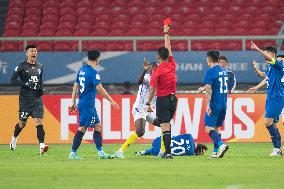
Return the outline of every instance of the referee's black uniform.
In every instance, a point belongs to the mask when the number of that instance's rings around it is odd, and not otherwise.
[[[17,85],[21,85],[21,87],[19,97],[19,118],[22,122],[27,120],[30,115],[34,118],[38,118],[42,119],[43,117],[44,111],[42,99],[43,91],[43,82],[42,77],[43,69],[42,65],[38,63],[32,64],[26,61],[22,62],[16,67],[11,79],[11,83]],[[20,80],[17,80],[19,76]]]

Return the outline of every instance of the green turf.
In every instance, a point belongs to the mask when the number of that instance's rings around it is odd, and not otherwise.
[[[97,159],[97,155],[93,145],[85,144],[81,145],[79,153],[84,160],[68,160],[70,145],[50,145],[50,150],[47,155],[42,156],[38,155],[38,145],[18,145],[16,151],[9,151],[7,145],[0,145],[0,189],[9,188],[59,188],[99,188],[103,189],[108,188],[114,189],[137,188],[153,188],[157,189],[162,188],[200,188],[204,189],[209,188],[226,188],[230,189],[245,188],[284,188],[284,157],[267,157],[271,150],[271,144],[266,143],[250,144],[241,144],[230,144],[230,149],[224,159],[209,159],[209,151],[202,157],[176,157],[172,160],[164,160],[153,156],[139,157],[132,155],[135,151],[140,151],[150,146],[148,145],[132,145],[128,150],[125,159],[102,160]],[[114,152],[120,145],[105,145],[104,148],[106,152]],[[210,150],[213,148],[210,144]]]

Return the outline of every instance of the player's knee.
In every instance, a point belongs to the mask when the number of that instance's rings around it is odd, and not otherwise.
[[[212,130],[214,130],[214,128],[212,127],[205,126],[205,130],[207,134],[208,133]]]
[[[265,126],[267,127],[273,124],[274,119],[272,118],[265,118],[264,121]]]
[[[153,125],[160,127],[160,123],[158,119],[157,118],[153,121]]]
[[[97,124],[96,126],[95,124],[94,131],[102,132],[102,125],[101,124]]]
[[[136,133],[138,137],[142,137],[145,133],[145,130],[142,128],[138,129],[137,129]]]
[[[160,125],[163,132],[166,131],[170,131],[171,130],[171,126],[170,123],[161,123]]]
[[[43,125],[43,119],[39,118],[35,118],[34,120],[35,120],[36,125]]]
[[[19,121],[19,126],[22,130],[26,125],[26,121]]]

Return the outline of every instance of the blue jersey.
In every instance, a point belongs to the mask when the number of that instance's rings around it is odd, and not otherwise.
[[[267,99],[278,97],[283,97],[284,95],[284,89],[283,66],[283,62],[279,60],[276,60],[276,63],[273,65],[271,64],[270,63],[266,72],[266,76],[267,80],[266,79],[267,87]]]
[[[96,86],[97,85],[101,83],[100,81],[100,77],[96,70],[91,66],[90,65],[86,65],[82,67],[81,67],[77,74],[76,81],[79,85],[79,97],[78,108],[85,107],[93,107],[95,106]]]
[[[173,136],[171,139],[171,151],[172,155],[179,156],[189,156],[194,155],[195,145],[193,138],[190,134],[185,134],[181,135]],[[158,137],[153,141],[152,146],[152,155],[158,155],[159,151],[160,151],[161,137]]]
[[[210,108],[214,110],[214,109],[218,109],[220,107],[226,107],[227,100],[228,86],[227,84],[228,80],[228,76],[227,71],[218,65],[211,67],[207,72],[206,72],[204,84],[208,84],[211,85],[212,92],[210,104]]]

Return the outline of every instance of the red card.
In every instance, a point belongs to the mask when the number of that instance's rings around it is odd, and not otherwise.
[[[171,22],[170,18],[167,18],[163,20],[163,24],[166,25],[170,25],[171,23]]]

